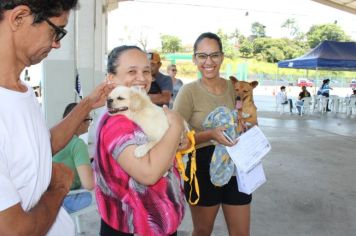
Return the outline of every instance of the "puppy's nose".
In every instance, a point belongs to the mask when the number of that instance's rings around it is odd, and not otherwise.
[[[240,101],[241,99],[241,97],[240,96],[236,96],[236,101]]]
[[[112,107],[113,99],[109,98],[111,99],[107,99],[107,107],[110,108]]]

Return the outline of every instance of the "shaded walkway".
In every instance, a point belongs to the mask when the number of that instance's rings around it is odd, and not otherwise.
[[[255,98],[259,111],[259,125],[272,144],[272,149],[263,162],[268,182],[254,193],[252,205],[251,236],[333,236],[337,235],[354,236],[356,231],[356,189],[355,185],[356,179],[356,117],[344,117],[342,113],[336,115],[329,113],[323,116],[317,115],[300,117],[295,115],[291,116],[289,114],[281,115],[274,111],[274,100],[264,98]],[[98,235],[99,225],[99,218],[97,214],[83,216],[83,228],[89,236]],[[228,235],[224,222],[223,216],[220,211],[215,224],[213,235],[218,236]],[[177,235],[189,235],[192,229],[189,208]]]

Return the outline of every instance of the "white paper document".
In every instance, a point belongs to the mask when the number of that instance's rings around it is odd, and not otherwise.
[[[269,142],[263,133],[258,126],[254,126],[239,137],[239,141],[234,146],[230,147],[225,146],[231,158],[239,171],[248,172],[253,168],[260,163],[263,157],[271,150],[271,146]]]
[[[258,164],[248,172],[244,172],[237,169],[236,176],[239,189],[239,191],[247,194],[251,194],[253,192],[259,187],[266,182],[266,179],[262,164],[261,162]]]

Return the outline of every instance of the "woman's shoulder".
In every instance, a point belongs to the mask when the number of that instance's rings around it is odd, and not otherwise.
[[[182,80],[177,78],[176,83],[180,85],[183,85],[184,84]]]
[[[181,88],[182,92],[187,93],[194,93],[198,91],[199,91],[200,87],[199,84],[199,80],[197,80],[184,84],[183,85]]]
[[[134,122],[124,115],[116,115],[112,116],[108,115],[103,117],[98,128],[102,131],[106,133],[110,132],[111,133],[124,133],[132,131],[137,129],[138,127]]]
[[[189,88],[194,88],[199,86],[199,79],[195,79],[197,80],[194,80],[185,84],[186,87]]]

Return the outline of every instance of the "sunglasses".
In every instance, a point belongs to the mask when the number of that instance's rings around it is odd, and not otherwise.
[[[54,29],[55,33],[55,42],[59,42],[67,33],[67,32],[68,31],[63,28],[59,27],[50,21],[49,19],[45,18],[44,20]]]

